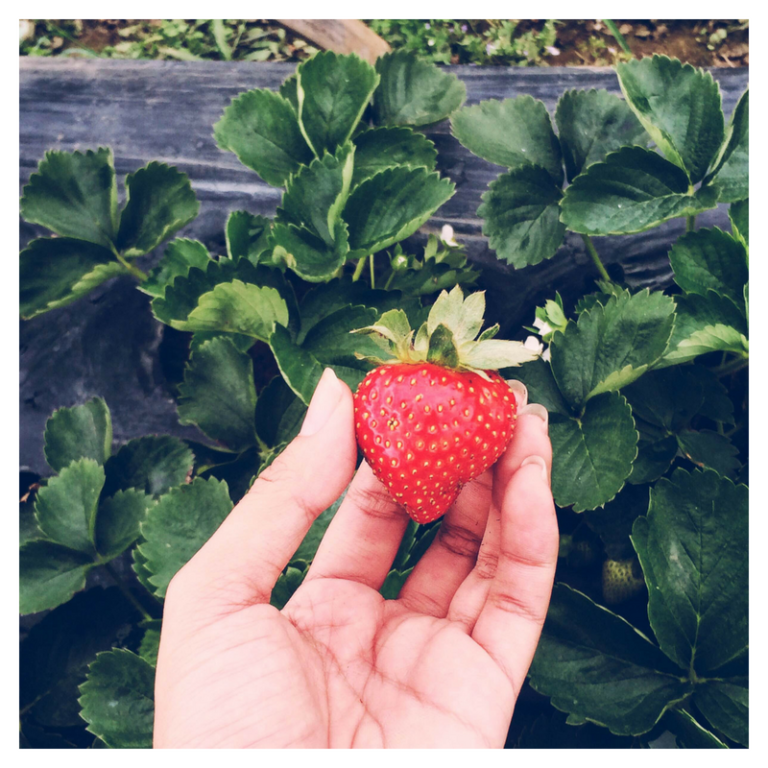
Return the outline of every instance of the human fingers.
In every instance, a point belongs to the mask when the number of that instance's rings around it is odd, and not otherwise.
[[[509,482],[502,502],[498,560],[487,598],[471,634],[472,638],[487,651],[505,673],[516,694],[522,685],[533,657],[547,612],[557,563],[559,540],[557,520],[549,482],[549,470],[542,456],[528,456]]]
[[[528,404],[519,409],[515,436],[507,450],[494,467],[493,495],[486,528],[474,568],[457,590],[446,617],[463,625],[467,631],[471,631],[485,603],[498,561],[502,502],[509,483],[528,456],[537,455],[543,459],[548,473],[551,472],[552,451],[547,432],[548,420],[546,409],[537,404]]]
[[[212,594],[218,602],[237,606],[268,602],[277,579],[318,515],[337,499],[352,477],[356,459],[353,423],[353,404],[350,389],[326,368],[313,396],[299,435],[256,481],[249,492],[233,510],[217,531],[170,583],[168,601],[189,599],[197,603]]]
[[[408,522],[408,516],[402,507],[393,501],[385,486],[374,475],[367,463],[363,462],[348,490],[346,496],[323,538],[306,578],[305,583],[320,578],[331,578],[353,580],[378,590],[384,581],[396,555]]]

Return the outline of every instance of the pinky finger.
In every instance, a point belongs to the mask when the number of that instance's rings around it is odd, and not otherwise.
[[[540,457],[529,457],[513,476],[504,496],[502,507],[498,565],[486,602],[472,632],[473,639],[483,647],[505,673],[517,695],[524,680],[536,649],[549,604],[558,556],[559,536],[554,504],[548,482],[546,463]]]

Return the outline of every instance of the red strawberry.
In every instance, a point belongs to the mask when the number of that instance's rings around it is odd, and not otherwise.
[[[517,364],[533,358],[520,342],[490,341],[498,326],[487,331],[474,341],[482,325],[484,294],[476,293],[465,299],[457,286],[450,294],[443,292],[433,307],[428,318],[414,338],[404,312],[395,309],[384,314],[376,325],[360,330],[383,338],[383,346],[396,356],[392,362],[382,364],[367,375],[354,394],[356,439],[373,471],[417,523],[427,523],[443,515],[454,502],[464,484],[483,473],[503,453],[513,434],[517,410],[514,394],[504,380],[493,369]]]

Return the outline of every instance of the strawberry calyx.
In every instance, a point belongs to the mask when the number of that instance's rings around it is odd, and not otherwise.
[[[378,365],[395,362],[415,364],[430,362],[449,369],[474,372],[486,380],[491,380],[487,372],[521,365],[537,358],[539,353],[526,348],[521,341],[499,340],[494,338],[500,328],[497,324],[481,332],[485,310],[485,291],[470,293],[465,299],[461,288],[457,285],[450,292],[442,291],[431,309],[427,319],[415,332],[410,326],[406,313],[399,309],[390,310],[382,314],[375,324],[351,332],[370,335],[383,351],[382,356],[369,356],[356,353],[356,357]]]

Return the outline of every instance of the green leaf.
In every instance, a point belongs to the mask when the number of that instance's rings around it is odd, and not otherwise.
[[[696,721],[690,713],[681,709],[670,709],[664,716],[663,723],[675,736],[679,748],[694,749],[725,749],[729,748],[722,741]]]
[[[709,674],[740,654],[748,644],[747,616],[748,604],[748,494],[746,486],[737,486],[710,470],[689,472],[677,468],[670,479],[659,480],[651,491],[651,500],[647,518],[639,518],[634,524],[632,540],[639,557],[649,589],[649,619],[662,650],[683,669],[695,669],[698,674]]]
[[[256,430],[260,438],[267,446],[274,447],[289,443],[299,432],[307,410],[306,406],[293,392],[280,375],[274,377],[261,393],[256,403],[255,417],[256,423]]]
[[[213,290],[200,296],[198,304],[184,321],[172,320],[170,324],[179,330],[196,331],[220,331],[245,335],[262,340],[268,339],[277,323],[287,327],[289,320],[288,306],[277,289],[234,280],[216,285]]]
[[[117,189],[112,150],[102,147],[95,151],[79,152],[48,151],[24,189],[21,201],[21,215],[29,222],[41,225],[61,236],[77,238],[111,249],[117,230]]]
[[[190,485],[183,485],[168,492],[149,511],[140,529],[144,539],[137,547],[145,560],[144,567],[152,574],[149,579],[156,596],[164,597],[169,583],[173,577],[194,555],[213,534],[232,509],[227,484],[213,479],[196,478]]]
[[[305,229],[328,245],[332,245],[338,238],[338,228],[341,220],[340,215],[348,197],[353,173],[355,148],[352,144],[345,144],[339,148],[335,155],[326,154],[322,159],[313,160],[311,164],[302,168],[290,179],[277,212],[276,221],[283,224],[292,224]]]
[[[653,151],[638,147],[625,147],[607,155],[605,161],[593,164],[567,188],[561,204],[561,221],[572,231],[593,235],[630,234],[645,231],[673,218],[694,215],[715,207],[717,202],[717,190],[706,186],[692,193],[685,172]]]
[[[322,512],[315,520],[296,551],[292,557],[290,562],[301,561],[310,564],[313,560],[318,550],[322,540],[330,524],[346,496],[346,489],[339,498],[327,509]]]
[[[339,55],[331,51],[323,51],[300,64],[296,70],[297,84],[298,117],[302,134],[317,157],[322,157],[325,151],[333,153],[337,147],[349,140],[378,84],[379,78],[373,67],[355,54]]]
[[[269,341],[276,360],[285,381],[304,403],[308,404],[325,367],[331,366],[337,375],[354,391],[367,372],[371,368],[371,364],[357,358],[354,353],[371,356],[380,353],[380,349],[371,339],[350,331],[372,325],[377,316],[376,310],[358,306],[338,310],[314,325],[300,345],[293,342],[286,330],[278,326]]]
[[[560,507],[573,506],[575,513],[600,507],[616,496],[631,473],[633,462],[637,454],[637,434],[629,405],[619,393],[605,393],[588,401],[580,419],[555,417],[550,424],[550,434],[553,450],[552,487],[555,500]]]
[[[676,309],[675,324],[668,348],[662,360],[656,364],[659,368],[682,363],[692,360],[699,355],[714,351],[732,351],[737,354],[745,355],[748,349],[748,344],[745,334],[747,329],[743,314],[730,299],[718,295],[712,291],[708,291],[705,297],[694,294],[675,297]]]
[[[178,413],[180,423],[195,425],[211,439],[222,443],[237,452],[256,444],[255,423],[256,392],[253,375],[253,362],[247,353],[240,352],[227,337],[218,337],[206,342],[193,352],[185,369],[184,381],[179,387]]]
[[[50,478],[45,486],[38,491],[35,503],[35,512],[38,526],[48,539],[59,544],[89,555],[95,555],[94,535],[99,496],[105,481],[104,468],[94,460],[89,458],[83,458],[71,463],[60,472],[59,476]]]
[[[376,70],[381,77],[373,99],[373,111],[376,124],[392,126],[400,125],[423,126],[438,122],[448,117],[463,104],[466,97],[466,87],[455,75],[440,69],[433,64],[419,60],[416,54],[402,50],[379,56],[376,62]]]
[[[108,747],[118,749],[151,748],[154,718],[154,693],[155,669],[148,661],[126,649],[115,649],[98,655],[90,667],[86,681],[80,687],[81,716],[88,723],[87,730],[102,740]]]
[[[727,388],[711,370],[700,365],[695,364],[681,369],[694,371],[699,384],[702,388],[704,395],[704,402],[699,410],[699,414],[715,421],[720,421],[726,424],[735,424],[734,415],[734,407]]]
[[[119,491],[113,496],[105,499],[99,506],[95,529],[95,548],[104,559],[111,559],[119,555],[134,543],[139,536],[141,524],[149,507],[152,503],[152,498],[135,489],[129,489],[125,491]]]
[[[197,216],[199,205],[187,175],[168,165],[153,161],[125,178],[127,202],[121,214],[117,245],[119,250],[127,257],[143,255],[150,252]]]
[[[539,263],[555,255],[563,240],[566,229],[559,219],[560,213],[559,202],[562,196],[561,188],[555,184],[544,168],[536,165],[522,165],[494,180],[482,197],[483,202],[476,213],[483,219],[483,234],[489,238],[490,247],[495,250],[500,258],[518,268]]]
[[[93,565],[91,556],[52,542],[43,540],[34,540],[22,546],[19,551],[19,563],[20,593],[19,612],[24,615],[54,608],[67,601],[77,592],[85,587],[86,575]]]
[[[414,297],[431,294],[444,290],[449,290],[456,285],[470,285],[476,282],[480,273],[469,265],[466,255],[458,248],[442,246],[441,250],[437,251],[437,238],[433,235],[429,236],[435,243],[434,253],[425,249],[423,260],[411,254],[400,254],[396,252],[390,256],[391,270],[385,279],[390,291],[398,290],[409,296]],[[418,326],[419,322],[411,322],[414,327]]]
[[[264,459],[256,447],[251,447],[239,454],[219,452],[220,457],[224,460],[215,461],[210,465],[197,468],[198,475],[206,479],[213,478],[226,482],[231,500],[236,504],[243,498],[250,488],[261,467],[274,458],[276,454],[264,451]]]
[[[162,322],[171,325],[175,322],[183,323],[197,306],[202,296],[207,293],[212,292],[217,285],[230,282],[236,279],[248,284],[252,284],[261,287],[271,287],[278,291],[288,307],[291,327],[298,322],[295,294],[280,271],[262,265],[257,267],[245,259],[241,259],[236,263],[226,257],[216,261],[210,261],[205,270],[192,267],[186,277],[182,276],[177,277],[172,285],[168,285],[164,297],[155,297],[152,302],[152,309],[156,318]]]
[[[44,440],[45,444],[44,450],[46,461],[54,471],[59,472],[74,461],[83,458],[90,458],[102,465],[111,455],[112,435],[112,425],[110,412],[104,400],[95,396],[81,405],[70,408],[58,408],[51,416],[46,423]]]
[[[458,366],[459,362],[459,356],[453,334],[445,325],[440,324],[434,330],[430,336],[427,357],[428,361],[450,368],[454,368]]]
[[[647,145],[649,138],[626,101],[604,90],[568,90],[559,99],[555,114],[555,120],[558,126],[560,143],[569,181],[573,181],[585,168],[604,159],[607,154],[628,145]]]
[[[271,605],[281,611],[301,584],[306,574],[306,569],[289,566],[284,573],[280,575],[273,589],[270,601]]]
[[[526,94],[512,99],[484,101],[476,105],[464,108],[452,118],[452,133],[470,151],[488,161],[507,168],[512,169],[534,163],[546,171],[558,188],[563,184],[563,161],[559,142],[554,133],[548,111],[543,103]]]
[[[136,575],[138,580],[144,588],[152,594],[155,594],[155,589],[149,580],[153,574],[147,569],[147,560],[141,553],[136,546],[131,553],[133,562],[131,567]]]
[[[692,185],[703,179],[723,140],[724,124],[719,87],[710,73],[666,56],[656,55],[618,64],[616,69],[625,98],[655,143],[669,160],[686,170]]]
[[[294,73],[284,80],[280,85],[278,89],[279,95],[284,99],[290,103],[293,108],[295,113],[298,115],[298,94],[297,96],[298,79],[296,73]]]
[[[638,444],[638,454],[633,464],[632,473],[626,482],[637,485],[653,482],[662,476],[668,470],[678,453],[678,443],[674,435],[649,440],[643,439],[642,429],[640,432],[640,440]]]
[[[732,477],[741,466],[741,463],[737,457],[739,452],[729,438],[711,430],[704,429],[699,431],[685,430],[678,435],[677,439],[681,452],[695,464],[700,467],[706,467],[716,470],[720,475]]]
[[[714,170],[706,180],[719,188],[719,201],[724,202],[734,202],[746,199],[749,195],[749,93],[747,89],[740,99],[735,109],[728,127],[722,149]]]
[[[355,147],[354,170],[352,185],[356,186],[361,182],[388,168],[403,166],[411,168],[424,167],[431,171],[435,169],[437,153],[434,143],[422,134],[406,127],[382,127],[364,131],[355,136],[353,140]]]
[[[256,89],[241,94],[231,102],[220,119],[214,126],[214,136],[219,147],[236,154],[241,163],[258,173],[265,182],[273,186],[282,186],[301,165],[309,163],[312,158],[312,152],[301,133],[296,113],[290,103],[279,95],[266,89]]]
[[[720,295],[730,297],[737,306],[743,302],[744,285],[749,278],[746,250],[741,241],[715,227],[711,229],[704,229],[687,233],[676,241],[669,254],[675,281],[685,292],[706,296],[710,290]]]
[[[707,374],[706,369],[700,366],[686,366],[650,371],[624,390],[624,394],[632,407],[634,416],[663,429],[667,432],[678,432],[688,426],[692,418],[698,414],[704,405],[705,398],[703,381]]]
[[[699,686],[694,693],[694,701],[699,709],[713,726],[729,738],[747,747],[749,743],[749,710],[748,679],[736,677],[726,680],[710,680]]]
[[[647,513],[649,504],[649,486],[626,485],[614,499],[605,504],[603,508],[584,512],[585,523],[598,534],[603,543],[607,558],[614,560],[628,560],[635,555],[630,539],[634,522],[638,517]]]
[[[385,579],[379,591],[385,600],[396,600],[402,588],[413,569],[411,568],[403,571],[391,570]]]
[[[638,378],[664,354],[675,322],[675,304],[671,298],[646,289],[633,295],[626,291],[608,300],[605,306],[598,304],[591,310],[582,312],[576,323],[569,322],[565,332],[556,332],[550,346],[552,371],[563,395],[576,407],[598,394],[620,389]]]
[[[731,205],[728,212],[732,227],[733,234],[741,240],[748,249],[749,243],[749,200],[745,199]]]
[[[540,358],[517,368],[504,369],[499,373],[506,379],[514,379],[522,381],[527,386],[529,402],[543,404],[550,414],[559,414],[567,417],[571,416],[571,410],[562,395],[553,376],[551,367],[549,363]]]
[[[192,453],[182,440],[168,436],[145,436],[128,441],[105,464],[106,479],[103,492],[104,496],[112,496],[118,491],[134,489],[155,497],[162,495],[175,486],[182,484],[191,472],[194,458]]]
[[[20,304],[20,314],[22,318],[29,319],[48,311],[68,305],[85,295],[99,285],[113,277],[129,273],[104,247],[81,240],[55,237],[34,239],[19,255]]]
[[[452,197],[456,187],[453,183],[424,168],[413,169],[399,167],[385,170],[361,183],[351,194],[343,213],[349,229],[350,258],[361,257],[376,252],[404,239],[414,233],[443,204]]]
[[[131,632],[139,615],[135,608],[127,602],[116,587],[91,589],[76,595],[64,605],[49,613],[30,629],[20,646],[20,709],[27,710],[37,724],[54,728],[83,727],[80,711],[78,686],[83,682],[89,665],[98,653],[123,644]]]
[[[276,223],[269,243],[274,249],[275,257],[281,260],[301,278],[310,282],[323,282],[332,278],[346,261],[349,251],[347,228],[344,222],[338,222],[334,234],[335,239],[331,246],[308,230],[291,224]]]
[[[403,309],[407,313],[421,310],[421,305],[418,299],[405,299],[397,291],[372,289],[363,281],[352,282],[347,278],[333,280],[312,288],[303,295],[300,306],[301,327],[296,339],[301,344],[308,333],[317,323],[339,310],[358,305],[376,309],[379,313],[398,308]]]
[[[161,620],[153,620],[150,622],[145,622],[150,625],[146,628],[138,649],[139,656],[156,668],[161,632]]]
[[[546,622],[530,671],[530,682],[535,691],[551,697],[551,704],[560,710],[609,728],[612,733],[620,735],[637,735],[648,732],[662,716],[666,709],[682,699],[689,691],[689,684],[679,677],[679,672],[650,641],[623,618],[596,604],[585,595],[563,584],[557,584],[554,589]]]
[[[138,286],[140,290],[152,296],[164,296],[167,286],[173,283],[176,277],[188,275],[189,271],[193,266],[204,270],[211,259],[206,247],[199,241],[179,238],[171,242],[166,249],[163,258],[150,272],[147,280]]]
[[[233,211],[228,217],[225,229],[227,252],[229,258],[236,262],[241,258],[245,258],[255,265],[258,265],[260,258],[269,247],[268,242],[271,231],[271,221],[263,216],[253,215],[246,211]]]

